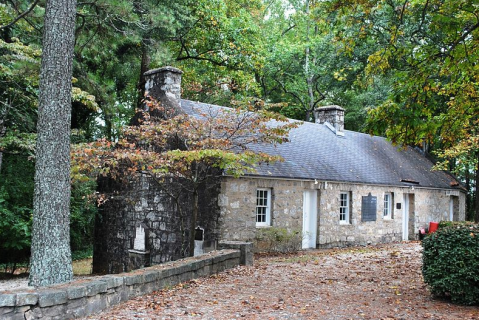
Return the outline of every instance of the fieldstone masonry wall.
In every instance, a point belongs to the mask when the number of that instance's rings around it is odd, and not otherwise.
[[[464,206],[465,194],[456,190],[427,189],[414,186],[399,187],[330,182],[245,178],[225,178],[222,184],[222,191],[219,197],[219,203],[221,210],[221,238],[225,240],[237,240],[252,241],[255,237],[257,229],[255,225],[256,188],[270,188],[272,193],[271,216],[272,226],[283,227],[292,230],[302,230],[303,200],[303,191],[308,190],[317,190],[318,196],[317,247],[325,247],[376,244],[403,240],[403,234],[404,196],[409,199],[408,240],[416,239],[419,227],[428,227],[430,221],[450,220],[450,202],[452,198],[455,203],[454,220],[465,220]],[[377,204],[376,221],[361,222],[362,198],[370,193],[377,198]],[[347,192],[351,195],[350,222],[342,225],[339,220],[339,201],[341,192]],[[392,218],[383,218],[384,201],[384,193],[391,193],[393,197]]]
[[[221,190],[218,201],[221,211],[220,219],[221,231],[221,239],[226,240],[234,240],[251,241],[255,238],[256,232],[256,188],[270,188],[272,192],[271,222],[273,226],[284,227],[291,230],[295,229],[298,230],[302,228],[302,204],[303,190],[311,185],[311,183],[291,180],[265,179],[243,178],[238,179],[230,178],[224,178],[222,183]]]
[[[241,252],[248,253],[247,257],[242,260],[247,263],[252,264],[251,244],[244,243],[240,244],[236,243],[224,246],[239,246],[240,250],[227,249],[151,267],[137,270],[133,272],[116,275],[101,276],[86,280],[78,280],[65,284],[34,290],[0,292],[0,319],[5,320],[62,319],[72,319],[87,316],[101,311],[128,299],[196,278],[207,276],[241,265]]]
[[[148,176],[143,176],[138,180],[132,181],[128,184],[122,185],[110,179],[105,178],[99,179],[99,190],[106,194],[107,200],[99,209],[99,215],[96,222],[94,247],[93,268],[94,273],[119,273],[178,259],[189,256],[189,240],[192,235],[190,225],[192,205],[191,195],[185,192],[181,193],[174,189],[178,185],[167,181],[163,183],[161,187]],[[218,239],[218,226],[219,210],[216,199],[219,192],[219,183],[211,182],[200,189],[199,213],[197,221],[197,225],[204,229],[204,241],[206,252],[216,249],[215,245]],[[138,236],[145,241],[143,248],[138,242]],[[176,199],[171,197],[170,193],[181,195]],[[169,189],[171,193],[164,192]]]

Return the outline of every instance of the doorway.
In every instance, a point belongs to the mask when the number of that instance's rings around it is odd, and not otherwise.
[[[459,197],[455,196],[450,196],[449,207],[449,220],[452,221],[458,221],[459,219],[458,213],[459,211]]]
[[[403,208],[402,231],[402,240],[404,241],[411,240],[415,240],[415,219],[414,198],[414,194],[409,194],[405,193],[403,196]]]
[[[316,248],[317,234],[317,190],[307,190],[303,192],[303,222],[302,235],[303,233],[302,248],[305,249],[312,248]]]

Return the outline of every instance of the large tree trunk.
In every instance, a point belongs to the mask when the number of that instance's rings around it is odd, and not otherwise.
[[[42,62],[40,75],[36,154],[34,205],[30,273],[29,284],[33,286],[45,286],[57,283],[70,281],[72,277],[69,225],[70,219],[70,140],[72,69],[76,4],[76,0],[48,0],[46,5],[44,29]]]
[[[476,162],[475,181],[475,191],[473,197],[475,199],[474,206],[474,219],[476,223],[479,222],[479,195],[478,191],[479,183],[479,152],[476,152]]]

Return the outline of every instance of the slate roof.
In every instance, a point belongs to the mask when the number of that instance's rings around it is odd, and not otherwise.
[[[442,171],[431,171],[433,163],[417,150],[410,147],[403,149],[394,146],[384,138],[347,130],[344,130],[344,137],[338,136],[325,125],[305,122],[289,132],[289,142],[275,146],[268,144],[257,145],[250,148],[265,152],[272,155],[279,155],[284,158],[284,162],[277,162],[270,164],[263,164],[258,167],[255,176],[301,179],[316,179],[320,181],[331,181],[376,184],[396,186],[410,186],[451,189],[451,183],[457,184],[456,179],[451,175]],[[182,100],[181,107],[186,113],[193,115],[223,108],[223,107],[186,100]],[[418,184],[411,184],[400,180],[412,180]]]

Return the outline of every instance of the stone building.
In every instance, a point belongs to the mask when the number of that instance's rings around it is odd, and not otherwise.
[[[94,249],[103,262],[103,271],[117,272],[181,257],[190,253],[181,250],[184,239],[193,236],[199,241],[198,252],[202,252],[205,246],[213,249],[219,240],[235,240],[250,241],[254,239],[258,229],[276,226],[304,232],[303,248],[309,248],[379,243],[415,239],[419,228],[428,226],[430,221],[453,220],[465,220],[465,191],[459,182],[447,172],[431,170],[433,164],[419,149],[411,147],[398,148],[381,137],[344,130],[344,109],[338,106],[328,106],[315,109],[315,123],[303,123],[289,133],[289,142],[277,146],[259,145],[253,147],[273,155],[280,155],[285,161],[259,165],[256,173],[237,178],[224,175],[202,195],[202,205],[196,235],[185,235],[178,228],[178,208],[156,187],[147,178],[123,191],[117,192],[116,199],[102,209],[103,222],[99,223],[100,240]],[[148,71],[146,89],[150,94],[179,112],[195,115],[223,107],[180,99],[182,71],[169,67]],[[188,208],[188,194],[181,201]],[[121,266],[113,267],[113,260],[121,261]]]

